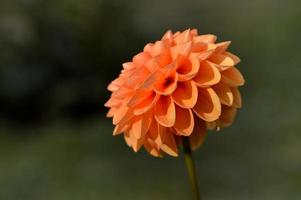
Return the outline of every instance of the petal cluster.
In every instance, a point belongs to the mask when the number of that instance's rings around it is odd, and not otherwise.
[[[188,137],[194,150],[203,143],[208,129],[218,129],[232,125],[237,109],[241,107],[241,97],[238,87],[244,85],[244,78],[235,65],[240,62],[240,58],[227,51],[230,41],[216,43],[216,36],[211,34],[201,35],[194,29],[182,32],[173,33],[169,30],[160,40],[153,43],[148,43],[140,53],[133,57],[132,61],[123,64],[123,68],[119,76],[109,84],[108,90],[112,92],[110,99],[104,105],[110,108],[106,117],[112,117],[115,127],[113,135],[123,134],[127,144],[137,152],[142,146],[153,156],[161,156],[165,153],[174,156],[178,155],[178,143],[180,137]]]

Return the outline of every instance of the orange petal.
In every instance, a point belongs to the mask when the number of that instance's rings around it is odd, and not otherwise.
[[[176,119],[174,127],[175,130],[177,131],[178,135],[189,136],[192,132],[194,127],[194,123],[193,114],[191,110],[190,109],[186,109],[176,106]]]
[[[240,93],[238,89],[239,88],[233,87],[231,89],[233,96],[234,97],[233,106],[237,108],[241,108],[242,104],[241,94]]]
[[[124,69],[128,70],[132,69],[136,68],[135,67],[134,63],[131,62],[127,62],[122,64]]]
[[[133,121],[131,129],[132,129],[132,134],[133,134],[135,138],[139,139],[145,135],[148,131],[149,129],[153,118],[152,113],[147,113],[149,114],[144,114],[143,116],[135,117],[135,119]]]
[[[152,57],[154,57],[160,55],[164,53],[169,52],[169,48],[167,42],[165,41],[159,41],[155,42],[155,43],[152,48],[152,54],[151,52]]]
[[[195,124],[194,129],[192,133],[189,137],[190,144],[193,150],[194,150],[201,146],[204,142],[207,134],[205,122],[197,117],[195,117]]]
[[[202,87],[207,87],[216,84],[220,81],[221,77],[221,74],[213,63],[206,61],[202,61],[204,62],[201,62],[199,71],[198,74],[192,79],[194,80],[196,85]]]
[[[175,37],[174,39],[175,43],[179,45],[180,44],[186,43],[191,40],[190,29],[188,29],[184,31],[180,34],[176,36]]]
[[[193,41],[196,42],[210,43],[214,43],[216,41],[217,37],[214,35],[210,34],[206,34],[204,35],[200,35],[193,38]]]
[[[122,123],[124,124],[119,124],[115,126],[113,133],[114,136],[118,135],[129,130],[130,126],[129,123]]]
[[[233,95],[229,87],[223,84],[217,84],[213,86],[212,87],[216,93],[219,97],[222,104],[229,106],[231,106],[233,103]]]
[[[152,57],[148,54],[150,53],[144,52],[142,52],[133,57],[133,62],[136,66],[140,67],[144,65],[146,61],[150,59]]]
[[[152,94],[146,99],[142,102],[136,106],[135,105],[134,112],[133,110],[134,115],[140,115],[148,111],[153,108],[153,107],[156,103],[160,96],[161,95],[154,93],[156,92],[152,92]]]
[[[164,152],[172,156],[178,156],[177,149],[177,145],[174,137],[172,131],[171,133],[170,129],[159,125],[159,134],[161,138],[162,143],[160,147]]]
[[[216,44],[216,48],[215,53],[224,53],[228,48],[231,43],[231,41],[224,41],[226,42],[221,42]]]
[[[214,54],[208,59],[212,62],[218,65],[218,68],[222,71],[230,68],[234,66],[241,61],[240,60],[237,56],[236,56],[228,52],[224,52],[226,53],[218,54]]]
[[[197,73],[198,73],[200,64],[199,60],[195,57],[190,57],[192,58],[187,59],[182,65],[177,68],[177,72],[179,76],[179,81],[184,81],[192,79]]]
[[[242,75],[238,69],[234,67],[232,67],[222,72],[221,82],[222,82],[232,87],[243,86],[245,81]]]
[[[184,108],[193,108],[196,103],[198,96],[198,92],[197,88],[193,82],[192,81],[188,81],[186,82],[178,82],[177,89],[173,92],[172,97],[173,101],[178,105]]]
[[[199,88],[198,91],[198,100],[196,104],[193,108],[193,111],[202,119],[209,122],[218,119],[221,113],[221,106],[219,98],[212,88],[202,88],[204,89]]]
[[[114,113],[113,122],[114,125],[118,124],[120,121],[128,117],[129,117],[130,113],[130,108],[128,106],[124,106],[124,105],[122,106]]]
[[[119,107],[122,103],[123,102],[119,99],[117,99],[112,97],[103,105],[106,107]]]
[[[154,91],[159,94],[166,95],[173,93],[177,86],[178,75],[175,71],[174,73],[155,83],[154,87]]]
[[[127,86],[131,88],[133,88],[138,85],[142,82],[148,77],[150,73],[148,69],[144,67],[141,67],[139,68],[132,73],[128,78],[127,76],[126,82]]]
[[[106,116],[107,117],[113,117],[115,113],[118,109],[119,108],[113,107],[111,108],[110,108]]]
[[[150,54],[152,50],[152,48],[154,44],[153,43],[150,43],[146,44],[143,50],[145,52],[149,53]]]
[[[156,157],[160,157],[162,156],[160,151],[157,147],[156,149],[156,145],[154,141],[150,139],[148,139],[144,142],[144,146],[147,151],[152,155]]]
[[[222,113],[219,120],[220,124],[222,127],[226,127],[230,126],[233,122],[236,115],[236,111],[238,110],[234,107],[223,106],[222,109]]]
[[[171,30],[169,30],[163,35],[162,40],[166,40],[170,42],[172,42],[173,38],[173,34]]]
[[[190,42],[187,43],[175,46],[171,48],[171,55],[173,60],[177,60],[177,61],[180,66],[189,55],[191,51],[192,43]]]
[[[125,132],[124,135],[126,141],[130,147],[132,147],[135,152],[136,152],[140,149],[144,142],[144,138],[142,138],[138,139],[134,137],[133,132],[132,134],[133,129],[129,129],[131,130]]]
[[[154,108],[154,114],[155,118],[159,124],[160,123],[163,126],[167,127],[171,127],[174,125],[175,121],[175,106],[173,102],[169,96],[161,96],[156,105]]]
[[[153,91],[149,90],[136,90],[133,96],[132,96],[127,104],[127,106],[132,107],[133,107],[143,102],[147,99],[152,97],[152,95],[155,95]]]

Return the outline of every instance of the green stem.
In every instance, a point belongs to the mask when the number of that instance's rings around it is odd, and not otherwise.
[[[189,140],[189,137],[182,137],[183,149],[184,156],[188,173],[190,181],[192,188],[193,196],[193,200],[201,200],[200,191],[199,193],[197,178],[195,166],[194,160],[192,154],[191,148]]]

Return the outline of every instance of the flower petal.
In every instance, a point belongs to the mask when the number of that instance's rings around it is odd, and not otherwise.
[[[219,97],[222,104],[229,106],[231,106],[233,103],[233,96],[232,92],[229,87],[223,84],[217,84],[213,86],[212,87],[216,93]]]
[[[176,89],[173,93],[172,96],[173,101],[178,105],[181,107],[186,108],[192,108],[196,104],[198,96],[198,92],[197,88],[193,82],[192,81],[188,81],[186,82],[178,82],[178,84]]]
[[[175,121],[175,106],[173,102],[169,96],[161,96],[154,108],[154,115],[157,122],[163,126],[167,127],[171,127],[174,125]]]
[[[152,155],[156,157],[161,157],[162,155],[160,151],[160,149],[156,148],[156,143],[152,140],[149,138],[144,142],[144,148]]]
[[[194,117],[195,123],[194,129],[192,133],[189,137],[190,144],[193,150],[194,150],[201,146],[204,142],[207,135],[206,126],[205,122],[199,118],[198,117]]]
[[[216,48],[215,53],[224,53],[228,48],[231,43],[231,41],[224,41],[226,42],[221,42],[216,44]]]
[[[175,72],[170,75],[166,77],[165,78],[160,80],[156,83],[155,83],[154,87],[154,91],[159,94],[165,95],[169,95],[169,94],[173,93],[177,86],[178,74]]]
[[[152,92],[152,94],[146,99],[142,102],[136,106],[134,108],[134,112],[133,110],[134,115],[140,115],[148,111],[152,108],[153,108],[153,107],[157,101],[159,99],[160,95],[155,93],[156,92]]]
[[[216,41],[217,37],[214,35],[210,34],[206,34],[204,35],[200,35],[193,38],[193,41],[196,42],[212,43],[213,43]]]
[[[233,122],[236,114],[237,108],[233,107],[223,106],[222,109],[222,113],[219,120],[220,124],[222,127],[226,127],[230,126]]]
[[[140,149],[144,142],[144,138],[138,138],[140,139],[135,138],[132,131],[133,131],[132,127],[130,130],[125,132],[124,135],[126,141],[130,147],[132,147],[135,152],[136,152]]]
[[[222,72],[221,82],[227,84],[225,85],[229,85],[231,87],[235,87],[244,85],[245,80],[244,79],[242,75],[238,69],[234,67],[232,67]]]
[[[218,119],[221,113],[221,106],[219,98],[212,88],[199,88],[198,91],[198,100],[196,104],[193,108],[193,110],[195,113],[197,115],[202,119],[209,122]]]
[[[177,145],[174,137],[173,134],[169,128],[164,127],[160,125],[159,126],[159,134],[161,138],[162,143],[160,147],[164,152],[172,156],[173,156],[177,157],[178,155],[177,149]]]
[[[148,54],[150,53],[144,52],[142,52],[133,57],[133,63],[138,67],[142,67],[146,62],[147,61],[152,57]]]
[[[132,129],[132,134],[133,134],[135,138],[140,139],[140,138],[145,136],[149,129],[153,118],[152,113],[149,112],[149,113],[143,115],[135,118],[133,121],[131,129]]]
[[[190,57],[192,58],[187,59],[182,65],[177,68],[177,72],[179,76],[179,81],[184,81],[192,79],[197,73],[198,73],[200,64],[199,60],[195,57]]]
[[[202,87],[207,87],[216,84],[220,81],[221,77],[221,74],[213,63],[206,61],[202,61],[204,62],[201,62],[199,71],[198,74],[192,79],[194,80],[196,85]]]
[[[233,106],[237,108],[241,108],[242,104],[241,94],[240,93],[237,87],[232,87],[231,90],[234,98],[233,105]]]
[[[218,54],[214,54],[209,58],[209,62],[210,61],[218,65],[218,68],[222,71],[230,68],[234,66],[240,62],[240,59],[236,56],[228,52],[223,52],[225,53]]]
[[[177,131],[178,135],[189,136],[192,132],[194,127],[194,123],[193,114],[191,110],[189,109],[185,109],[178,106],[176,106],[176,120],[174,125],[174,129]]]
[[[128,106],[124,106],[124,105],[122,106],[117,110],[116,111],[114,114],[113,119],[113,124],[115,125],[122,121],[123,119],[127,118],[130,114],[130,108]]]

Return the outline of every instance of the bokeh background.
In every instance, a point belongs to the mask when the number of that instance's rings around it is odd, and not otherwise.
[[[110,120],[105,119],[106,110],[103,105],[110,95],[106,90],[107,84],[118,75],[123,63],[140,51],[147,42],[159,39],[167,29],[182,31],[190,27],[198,28],[200,33],[215,33],[220,41],[232,40],[231,51],[241,57],[242,62],[237,66],[245,76],[246,84],[242,89],[243,107],[239,112],[234,125],[217,133],[210,133],[205,145],[195,153],[201,190],[206,199],[215,200],[255,200],[295,200],[301,198],[301,96],[300,87],[301,68],[300,64],[301,54],[301,3],[297,0],[254,0],[250,1],[234,0],[220,1],[164,0],[140,1],[126,0],[0,0],[0,200],[112,200],[116,199],[147,200],[190,199],[190,190],[183,160],[167,157],[163,159],[153,158],[143,151],[134,154],[125,144],[122,137],[111,137],[112,127]]]

